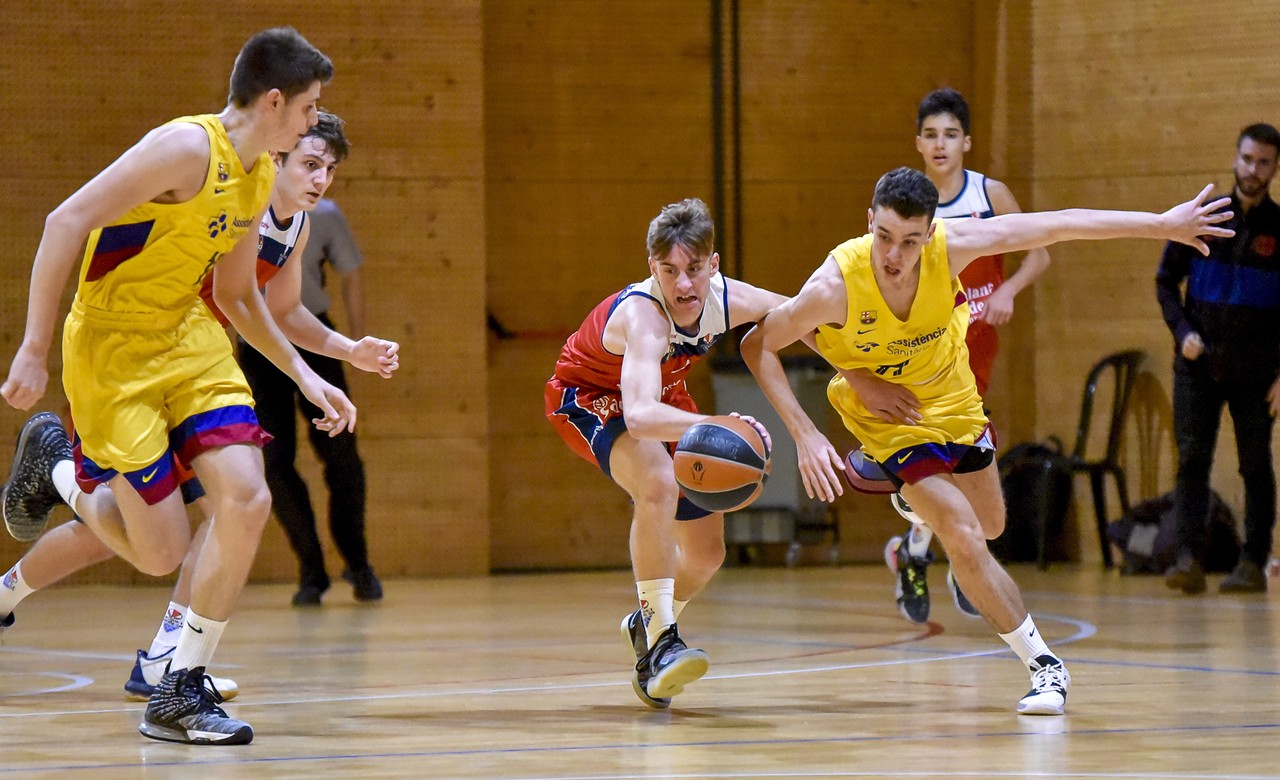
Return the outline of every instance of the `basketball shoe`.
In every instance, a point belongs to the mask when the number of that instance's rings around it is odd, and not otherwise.
[[[1065,702],[1070,683],[1070,676],[1061,659],[1049,654],[1041,654],[1029,664],[1031,689],[1017,704],[1017,713],[1027,715],[1063,715],[1065,710]]]
[[[13,538],[22,542],[31,542],[45,530],[51,510],[62,501],[52,481],[52,471],[55,463],[72,458],[71,446],[60,419],[52,413],[42,412],[31,417],[24,425],[20,432],[8,481],[0,492],[0,506],[7,529]]]
[[[206,674],[203,666],[166,672],[149,700],[139,731],[145,736],[156,740],[194,744],[238,745],[251,743],[253,736],[252,728],[248,723],[229,717],[219,705],[223,699]]]
[[[658,638],[636,665],[636,680],[646,680],[644,687],[647,695],[655,699],[671,698],[681,693],[686,685],[702,677],[709,667],[709,657],[703,650],[689,648],[681,638],[676,625],[672,624]]]
[[[142,650],[137,650],[137,657],[129,679],[123,687],[128,701],[148,701],[164,675],[168,672],[175,648],[171,648],[164,653],[154,658]],[[224,701],[234,699],[238,693],[238,685],[234,680],[210,676],[205,677],[215,687]]]
[[[902,615],[911,622],[919,624],[927,622],[930,611],[930,599],[927,581],[927,567],[933,561],[932,551],[923,556],[911,556],[908,552],[906,540],[899,536],[894,536],[888,542],[884,551],[886,564],[896,575],[895,591],[896,603]]]
[[[647,666],[645,670],[645,677],[641,679],[640,663],[649,651],[647,637],[641,613],[638,609],[622,618],[621,632],[629,647],[634,651],[637,664],[634,670],[632,681],[634,693],[648,706],[657,709],[664,709],[670,706],[671,698],[656,698],[649,695],[646,689],[650,676]]]

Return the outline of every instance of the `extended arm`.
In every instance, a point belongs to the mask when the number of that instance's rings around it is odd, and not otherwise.
[[[1227,197],[1204,203],[1213,188],[1210,184],[1194,198],[1161,214],[1146,212],[1069,209],[1060,211],[1002,215],[988,219],[959,220],[947,225],[947,244],[952,273],[957,274],[978,256],[1026,250],[1069,240],[1098,240],[1116,238],[1148,238],[1169,240],[1188,245],[1205,255],[1208,250],[1202,236],[1231,237],[1235,231],[1218,225],[1232,217],[1231,212],[1221,210],[1231,202]]]
[[[844,467],[841,457],[804,411],[795,396],[778,356],[779,351],[798,341],[811,342],[813,332],[822,324],[843,325],[847,317],[847,296],[842,276],[834,258],[828,257],[795,297],[784,302],[775,308],[743,338],[741,346],[743,359],[796,442],[802,480],[808,495],[831,502],[844,491],[836,472]]]
[[[1014,303],[1016,296],[1043,275],[1050,265],[1050,255],[1044,247],[1036,247],[1026,251],[1016,271],[986,299],[986,308],[982,314],[982,319],[993,325],[1000,325],[1009,321],[1014,313]],[[1001,182],[988,179],[988,196],[997,215],[1022,213],[1020,206],[1008,187]]]
[[[390,378],[398,367],[398,343],[365,336],[357,342],[328,327],[303,306],[301,299],[301,263],[296,259],[301,257],[310,235],[310,220],[303,227],[289,260],[267,286],[266,301],[273,319],[290,342],[307,351],[346,361],[361,370],[376,373],[385,378]]]
[[[636,438],[664,441],[677,441],[690,426],[706,419],[706,415],[691,413],[662,403],[661,363],[669,345],[668,321],[655,302],[636,296],[624,301],[614,315],[625,339],[620,384],[623,408],[628,432]]]
[[[14,407],[28,410],[44,393],[48,380],[47,359],[66,282],[91,231],[118,219],[134,207],[150,201],[181,202],[195,196],[203,185],[209,158],[208,136],[203,128],[193,124],[174,124],[155,129],[60,205],[46,218],[45,229],[35,256],[31,276],[25,332],[0,394]]]
[[[216,304],[243,338],[296,383],[304,395],[323,412],[324,418],[312,422],[320,429],[336,435],[344,430],[353,430],[356,420],[356,409],[344,393],[321,379],[302,359],[276,326],[256,285],[256,233],[250,232],[240,239],[232,250],[222,257],[214,269],[213,295]]]

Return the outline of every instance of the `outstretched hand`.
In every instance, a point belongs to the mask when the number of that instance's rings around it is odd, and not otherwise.
[[[1195,198],[1171,208],[1162,215],[1169,227],[1168,239],[1193,247],[1203,256],[1207,256],[1209,252],[1208,244],[1200,237],[1205,236],[1229,238],[1235,235],[1234,229],[1218,226],[1233,217],[1233,212],[1225,209],[1230,203],[1230,197],[1222,197],[1208,203],[1204,202],[1215,187],[1210,183]]]
[[[314,375],[299,382],[299,387],[304,396],[314,405],[319,408],[324,416],[320,418],[313,418],[312,422],[318,430],[327,432],[331,438],[345,431],[354,431],[357,413],[356,407],[341,390]]]
[[[389,379],[399,367],[398,353],[399,343],[367,336],[356,342],[349,362],[357,368],[364,371],[378,374],[385,379]]]

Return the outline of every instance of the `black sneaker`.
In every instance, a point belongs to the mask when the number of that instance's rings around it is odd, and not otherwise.
[[[71,460],[72,455],[70,442],[59,418],[50,412],[41,412],[30,418],[24,425],[19,435],[8,481],[0,492],[0,504],[7,529],[13,538],[22,542],[29,542],[38,538],[45,528],[51,511],[62,500],[54,486],[51,475],[54,465],[61,460]]]
[[[632,679],[634,692],[647,706],[657,709],[664,709],[669,707],[671,703],[671,698],[656,698],[649,695],[646,689],[650,677],[647,666],[645,670],[645,676],[641,680],[639,665],[648,652],[647,636],[641,612],[638,610],[623,617],[620,628],[624,639],[635,654],[637,664]]]
[[[921,624],[927,622],[930,611],[930,599],[927,581],[927,567],[933,560],[932,551],[923,556],[909,556],[907,541],[902,537],[895,536],[890,539],[884,550],[886,564],[896,575],[895,591],[896,603],[902,615],[911,622]]]
[[[157,740],[193,744],[237,745],[251,743],[253,736],[252,726],[242,721],[231,718],[218,706],[224,699],[206,675],[204,667],[167,672],[157,686],[149,701],[139,731],[145,736]]]
[[[292,606],[297,607],[305,607],[320,606],[322,596],[330,588],[330,581],[326,573],[321,572],[319,576],[304,576],[301,580],[299,588],[292,598]]]
[[[1219,593],[1265,593],[1267,589],[1267,580],[1265,574],[1259,566],[1249,559],[1242,557],[1233,570],[1220,584]]]
[[[702,650],[689,648],[679,636],[677,626],[673,623],[658,638],[636,665],[636,681],[644,680],[643,686],[647,695],[655,699],[670,698],[682,692],[685,685],[703,677],[709,666],[709,656]]]
[[[1070,676],[1062,661],[1053,655],[1046,654],[1038,657],[1028,665],[1031,676],[1031,689],[1017,704],[1017,713],[1025,715],[1063,715],[1065,711],[1065,700],[1070,684]]]
[[[380,582],[370,566],[354,571],[348,569],[343,572],[343,578],[352,585],[354,598],[358,601],[377,601],[383,599],[383,590]]]
[[[955,580],[953,570],[949,566],[947,577],[947,583],[953,597],[954,602],[958,610],[968,616],[982,618],[981,614],[962,591]]]

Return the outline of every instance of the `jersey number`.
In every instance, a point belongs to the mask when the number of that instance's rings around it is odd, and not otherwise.
[[[911,359],[909,359],[897,364],[881,365],[875,370],[876,376],[892,376],[897,377],[902,375],[904,369]]]

